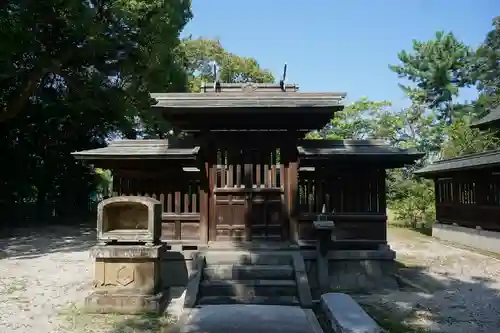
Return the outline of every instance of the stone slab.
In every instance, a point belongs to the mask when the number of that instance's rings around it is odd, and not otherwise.
[[[90,254],[93,258],[97,259],[120,258],[129,258],[154,259],[159,258],[164,251],[166,251],[166,246],[164,245],[147,246],[143,245],[96,245],[90,249]]]
[[[129,314],[154,313],[158,314],[163,312],[166,304],[166,298],[163,292],[161,292],[155,295],[146,295],[131,291],[114,292],[100,291],[95,291],[85,298],[85,311],[93,313],[106,313]]]
[[[203,254],[199,254],[197,258],[192,261],[192,267],[187,286],[184,301],[184,308],[192,308],[196,306],[196,302],[198,298],[199,290],[203,271],[206,264],[205,260],[205,256]]]
[[[315,320],[299,307],[289,306],[265,305],[244,305],[240,304],[236,305],[231,305],[207,305],[191,309],[184,314],[184,319],[179,321],[178,326],[172,331],[178,333],[198,333],[207,332],[230,333],[253,333],[257,332],[276,333],[318,333],[318,326],[310,322]]]
[[[378,325],[361,307],[351,296],[341,293],[328,293],[322,295],[320,300],[321,308],[326,315],[332,328],[332,331],[338,333],[382,333],[383,331]]]
[[[299,252],[292,253],[292,259],[294,270],[295,277],[295,281],[297,286],[297,291],[299,298],[301,304],[303,308],[312,308],[313,304],[312,300],[311,289],[309,284],[307,272],[304,260],[302,256]]]

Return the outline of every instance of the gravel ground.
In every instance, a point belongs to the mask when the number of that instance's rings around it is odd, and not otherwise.
[[[408,266],[401,272],[412,281],[425,288],[425,292],[405,292],[401,291],[380,295],[363,296],[362,301],[377,305],[388,310],[398,319],[417,327],[423,328],[433,332],[448,333],[487,333],[500,332],[500,260],[467,250],[455,248],[409,230],[399,229],[389,229],[389,241],[392,249],[397,252],[397,260]]]
[[[73,302],[81,302],[88,293],[92,279],[92,271],[91,260],[88,254],[88,249],[94,242],[95,236],[92,230],[84,228],[80,229],[67,227],[51,227],[43,230],[37,229],[25,229],[17,231],[14,235],[0,239],[0,269],[2,273],[0,277],[0,332],[58,332],[59,328],[68,324],[65,317],[60,314],[67,310]]]
[[[24,229],[12,236],[0,238],[0,333],[54,333],[58,332],[77,333],[161,332],[166,324],[163,319],[144,317],[133,317],[83,314],[80,309],[85,296],[90,293],[92,277],[92,262],[87,250],[95,243],[95,233],[89,228],[52,227],[41,229]],[[362,301],[386,308],[395,316],[408,323],[442,333],[487,333],[500,332],[500,260],[461,249],[454,248],[407,230],[389,229],[390,245],[397,252],[398,260],[409,266],[406,270],[412,281],[425,287],[429,292],[398,292],[362,297]]]
[[[85,297],[91,292],[93,276],[93,263],[88,250],[96,242],[95,228],[81,227],[47,227],[35,229],[21,229],[9,236],[0,237],[0,333],[104,333],[163,332],[172,321],[173,316],[165,316],[161,317],[151,316],[93,315],[82,312],[82,307]]]

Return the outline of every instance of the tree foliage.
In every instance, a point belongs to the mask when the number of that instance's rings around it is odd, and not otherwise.
[[[470,84],[469,71],[471,52],[469,47],[457,40],[452,33],[440,32],[436,32],[435,39],[424,42],[413,40],[413,52],[401,51],[398,55],[401,65],[391,65],[390,69],[397,73],[400,77],[409,80],[413,85],[406,85],[400,84],[400,86],[417,104],[439,110],[442,119],[449,121],[453,118],[453,98],[457,96],[460,88]]]
[[[473,64],[473,77],[477,82],[480,93],[479,103],[486,108],[493,108],[500,105],[500,21],[500,17],[495,17],[492,22],[493,28],[487,35],[483,44],[479,47],[475,53],[475,58]]]
[[[104,192],[109,182],[109,173],[90,169],[72,157],[70,152],[101,147],[111,138],[164,137],[171,127],[149,110],[152,104],[149,92],[180,92],[198,89],[200,81],[214,81],[208,64],[215,60],[221,69],[221,80],[228,82],[273,82],[273,75],[261,68],[255,59],[235,56],[223,48],[218,41],[206,39],[180,39],[180,33],[191,17],[190,0],[81,0],[15,1],[9,0],[1,5],[0,18],[0,132],[3,139],[0,146],[4,168],[1,177],[0,208],[7,220],[29,219],[34,220],[67,214],[78,208],[87,209],[89,193],[96,189]]]
[[[86,208],[89,193],[98,181],[92,170],[75,161],[70,153],[74,151],[102,147],[110,136],[118,134],[132,138],[137,137],[139,129],[148,129],[151,118],[148,111],[151,103],[148,91],[183,91],[188,87],[181,54],[178,50],[180,32],[191,16],[189,2],[181,0],[165,1],[156,0],[116,1],[72,1],[50,0],[46,1],[7,1],[0,12],[0,83],[0,132],[3,139],[0,143],[0,152],[5,163],[0,179],[2,186],[0,201],[2,212],[9,216],[30,215],[28,207],[35,207],[33,215],[40,218],[61,214],[78,206]]]
[[[398,55],[401,64],[389,66],[406,84],[398,84],[406,94],[411,103],[409,107],[401,109],[394,109],[389,101],[372,101],[366,98],[354,102],[341,111],[322,130],[310,133],[308,137],[314,139],[381,139],[396,146],[404,148],[414,148],[427,154],[425,158],[413,166],[388,171],[388,203],[396,219],[414,227],[432,222],[434,218],[434,186],[432,181],[414,176],[412,171],[440,158],[448,158],[499,148],[499,135],[491,131],[482,131],[470,127],[471,121],[484,115],[485,107],[497,106],[500,74],[498,70],[500,56],[499,49],[499,18],[493,22],[494,29],[488,33],[484,43],[476,51],[457,39],[452,33],[437,32],[433,40],[425,41],[413,41],[412,51],[401,51]],[[479,95],[478,100],[467,103],[457,103],[456,99],[460,93],[459,89],[477,83]]]
[[[86,210],[90,192],[99,189],[103,191],[109,184],[109,172],[91,169],[72,158],[71,152],[104,146],[109,138],[164,137],[171,126],[149,112],[152,102],[149,92],[170,92],[199,91],[200,83],[211,84],[215,79],[213,67],[216,63],[221,82],[274,82],[274,76],[253,58],[236,55],[225,49],[218,40],[192,37],[180,40],[180,33],[192,15],[189,0],[72,0],[22,1],[6,0],[0,8],[0,133],[3,139],[0,144],[4,170],[0,177],[0,208],[6,221],[28,219],[39,221],[41,217],[60,216],[79,207]],[[484,115],[485,110],[499,105],[500,18],[494,18],[491,30],[480,47],[475,50],[461,42],[451,33],[438,32],[432,41],[413,41],[413,49],[398,53],[400,63],[389,67],[404,80],[400,85],[411,102],[409,108],[395,109],[389,101],[372,101],[366,98],[356,101],[337,114],[323,129],[307,134],[312,139],[382,139],[396,146],[415,148],[426,153],[426,157],[416,165],[421,166],[437,158],[450,157],[497,148],[499,144],[496,133],[469,128],[470,121]],[[432,182],[414,177],[410,167],[389,171],[389,202],[397,217],[414,225],[431,219],[434,210]],[[477,85],[479,100],[461,104],[455,102],[461,87]]]
[[[191,91],[199,91],[201,83],[210,84],[216,80],[214,73],[214,64],[216,64],[219,72],[219,78],[220,82],[230,83],[243,82],[268,83],[274,82],[274,78],[273,74],[266,70],[261,68],[255,59],[247,57],[241,57],[231,53],[222,47],[220,41],[216,40],[201,38],[194,39],[190,37],[184,40],[182,46],[185,54],[187,65],[187,72],[189,79]]]
[[[389,67],[401,77],[409,81],[410,85],[400,85],[412,102],[412,108],[402,111],[401,115],[411,132],[410,137],[411,145],[426,153],[426,158],[419,162],[420,166],[430,162],[436,158],[449,158],[499,148],[499,137],[495,132],[483,131],[470,127],[471,120],[484,116],[484,109],[495,105],[498,94],[498,67],[499,61],[498,34],[499,22],[497,17],[494,21],[494,29],[488,33],[484,43],[476,51],[457,39],[450,33],[437,32],[434,40],[423,42],[414,40],[412,52],[403,51],[398,54],[401,64]],[[414,227],[418,224],[432,222],[434,218],[433,182],[412,176],[410,168],[400,170],[394,170],[389,173],[389,200],[396,217]],[[476,83],[480,93],[477,101],[464,104],[457,103],[455,99],[459,94],[460,88]]]

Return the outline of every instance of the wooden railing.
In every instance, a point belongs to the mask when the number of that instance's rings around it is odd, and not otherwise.
[[[316,169],[315,171],[303,171],[299,172],[298,186],[298,211],[306,213],[321,213],[324,207],[326,212],[347,213],[385,213],[385,184],[384,179],[380,173],[367,171],[363,174],[358,174],[351,172],[336,173],[326,170],[320,170]]]
[[[297,201],[298,199],[297,214],[299,240],[306,241],[315,241],[316,235],[312,222],[317,219],[320,213],[324,218],[335,221],[335,229],[333,233],[338,241],[348,241],[382,243],[386,242],[386,228],[385,175],[382,170],[368,170],[361,174],[350,171],[333,173],[329,170],[315,168],[314,171],[299,171]]]

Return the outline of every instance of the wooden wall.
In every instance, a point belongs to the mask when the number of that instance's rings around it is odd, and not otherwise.
[[[152,197],[157,199],[163,204],[162,225],[162,239],[167,240],[188,240],[199,241],[201,236],[200,233],[200,209],[202,205],[200,198],[200,190],[202,182],[201,176],[201,172],[184,172],[181,167],[176,168],[166,168],[162,170],[117,170],[113,176],[113,189],[114,195],[139,195]]]
[[[435,182],[436,208],[436,219],[439,223],[448,224],[455,224],[460,226],[474,228],[479,227],[485,230],[500,231],[500,174],[490,169],[472,172],[455,173],[447,177],[437,178]]]
[[[334,232],[338,244],[356,243],[379,244],[386,242],[385,169],[374,166],[360,170],[355,167],[338,169],[329,165],[315,167],[314,171],[297,171],[297,165],[291,152],[282,151],[280,159],[274,157],[268,162],[244,164],[239,161],[232,162],[220,156],[212,162],[205,162],[200,172],[185,172],[180,166],[151,170],[140,169],[128,170],[121,169],[114,172],[114,195],[141,195],[154,197],[163,204],[162,225],[162,240],[203,243],[209,240],[219,240],[217,236],[217,225],[222,230],[224,219],[218,218],[218,213],[223,214],[224,194],[234,195],[244,190],[244,196],[248,195],[249,185],[253,195],[251,224],[246,221],[228,221],[233,224],[231,230],[236,230],[234,224],[243,223],[241,229],[253,239],[260,237],[259,228],[266,231],[266,239],[275,237],[300,243],[313,244],[316,238],[313,222],[324,208],[328,216],[335,221],[336,227]],[[267,218],[268,213],[257,216],[260,191],[276,189],[276,198],[268,202],[278,202],[283,215],[280,223],[274,218]],[[209,186],[213,187],[215,196],[219,201],[209,200]],[[270,205],[262,212],[275,211]],[[251,179],[245,179],[244,174],[253,174]],[[244,170],[249,164],[253,170]]]
[[[316,238],[312,222],[324,209],[328,217],[334,220],[336,227],[334,233],[338,241],[350,241],[380,243],[386,243],[386,214],[385,169],[367,166],[361,170],[355,167],[349,168],[337,169],[333,166],[326,165],[321,167],[316,166],[314,171],[299,171],[297,205],[299,224],[299,239],[305,241],[312,241]]]

